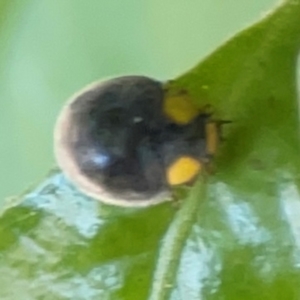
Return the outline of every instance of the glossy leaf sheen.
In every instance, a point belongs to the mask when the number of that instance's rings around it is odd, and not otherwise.
[[[193,69],[171,83],[171,88],[187,90],[199,106],[211,104],[217,118],[232,120],[232,124],[227,126],[224,133],[226,139],[215,162],[215,173],[201,178],[191,190],[180,191],[181,203],[177,208],[172,202],[145,209],[134,209],[110,207],[83,196],[58,172],[53,173],[38,188],[11,204],[2,212],[0,223],[0,298],[4,300],[23,299],[41,299],[45,300],[68,299],[123,299],[127,300],[200,299],[212,300],[217,299],[300,299],[300,259],[299,130],[296,79],[296,65],[300,42],[300,0],[290,0],[259,23],[236,36]]]

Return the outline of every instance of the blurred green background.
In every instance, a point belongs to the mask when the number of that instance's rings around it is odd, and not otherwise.
[[[172,78],[187,70],[229,37],[258,18],[279,1],[273,0],[106,0],[0,0],[0,170],[0,199],[17,194],[36,183],[55,165],[52,149],[52,130],[58,111],[68,97],[88,83],[104,77],[126,74],[144,74],[161,80]]]

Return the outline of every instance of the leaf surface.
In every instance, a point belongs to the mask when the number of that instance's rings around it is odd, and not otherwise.
[[[264,299],[300,299],[300,254],[299,139],[299,126],[296,70],[300,41],[300,0],[291,0],[285,2],[263,20],[235,36],[195,67],[172,82],[169,88],[187,90],[199,107],[210,104],[217,118],[234,121],[224,131],[226,140],[222,145],[215,163],[215,173],[205,178],[200,178],[193,188],[183,190],[179,209],[170,203],[142,209],[134,209],[110,207],[85,197],[68,182],[60,172],[54,172],[34,190],[11,203],[2,211],[0,223],[0,298],[4,300],[22,299],[78,299],[171,300]]]

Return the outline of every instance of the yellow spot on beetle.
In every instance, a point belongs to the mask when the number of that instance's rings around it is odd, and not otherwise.
[[[199,109],[191,100],[187,94],[180,94],[176,95],[167,95],[164,100],[164,108],[163,108],[166,115],[175,122],[182,125],[188,124],[190,122],[199,114]]]
[[[186,183],[193,179],[200,172],[201,168],[201,163],[197,160],[191,157],[185,156],[178,158],[168,169],[167,172],[167,180],[170,185],[177,185]]]
[[[206,147],[206,152],[209,154],[214,155],[216,152],[218,147],[219,141],[219,129],[217,123],[213,122],[210,122],[206,124]]]

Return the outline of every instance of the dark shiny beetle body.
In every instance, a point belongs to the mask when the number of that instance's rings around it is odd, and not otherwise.
[[[123,205],[141,206],[160,202],[170,197],[170,188],[172,184],[166,175],[169,167],[180,157],[190,157],[200,162],[206,162],[209,157],[206,145],[206,125],[211,117],[207,113],[199,114],[187,124],[178,124],[166,115],[163,108],[165,95],[162,83],[142,76],[125,76],[92,85],[75,96],[64,108],[58,120],[55,132],[55,150],[58,163],[68,177],[84,192],[91,196],[112,204]]]

